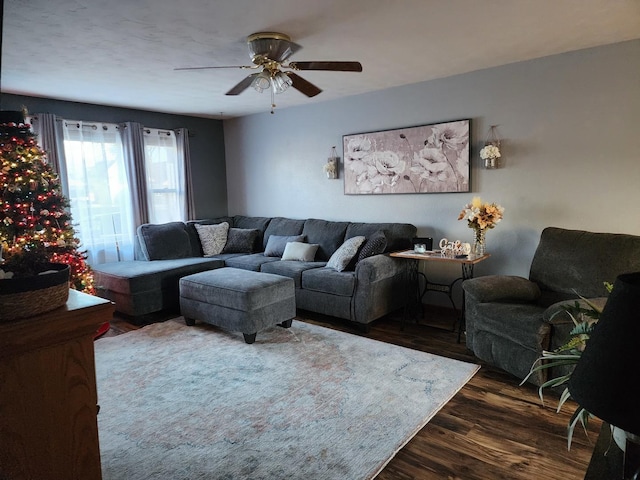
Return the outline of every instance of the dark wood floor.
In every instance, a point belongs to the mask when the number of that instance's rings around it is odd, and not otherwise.
[[[590,424],[588,438],[582,430],[577,431],[570,451],[567,450],[566,426],[575,404],[566,404],[561,413],[556,413],[557,398],[546,396],[546,406],[541,406],[536,387],[529,385],[519,386],[519,379],[484,364],[479,372],[460,391],[389,463],[377,478],[381,480],[430,479],[492,480],[503,479],[516,480],[521,479],[576,480],[584,477],[601,424],[597,419]],[[434,307],[427,307],[421,324],[407,324],[403,330],[399,317],[389,316],[375,322],[366,337],[464,361],[482,364],[462,343],[457,343],[457,335],[452,330],[452,312]],[[362,335],[345,321],[300,311],[299,320]],[[115,335],[137,328],[124,320],[115,318],[109,335]]]

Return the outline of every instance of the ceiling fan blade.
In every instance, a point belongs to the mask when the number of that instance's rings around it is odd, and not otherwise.
[[[258,66],[247,66],[241,65],[243,66],[212,66],[190,67],[184,67],[176,68],[172,69],[175,71],[186,70],[194,70],[215,69],[224,69],[228,68],[241,69],[251,69],[258,68]]]
[[[226,93],[226,95],[238,95],[248,88],[253,81],[255,76],[259,74],[255,73],[246,77]]]
[[[313,70],[336,71],[341,71],[362,72],[362,66],[360,62],[348,61],[309,61],[307,62],[290,62],[288,67],[297,70]]]
[[[290,72],[286,72],[293,82],[292,86],[304,94],[309,97],[313,97],[317,95],[323,91],[316,86],[294,73]]]

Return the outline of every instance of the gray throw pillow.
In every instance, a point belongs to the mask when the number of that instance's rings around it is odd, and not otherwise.
[[[310,262],[314,261],[316,253],[319,247],[319,244],[311,244],[299,242],[288,242],[285,247],[281,261],[288,260]]]
[[[282,257],[287,243],[290,242],[304,242],[306,237],[303,235],[286,236],[270,235],[268,238],[267,244],[265,248],[264,255],[270,257]]]
[[[230,228],[228,232],[227,240],[222,252],[223,253],[254,253],[256,244],[260,234],[259,229],[250,229]]]
[[[333,253],[326,265],[326,268],[332,268],[340,272],[345,270],[349,263],[356,254],[360,246],[365,242],[366,238],[363,236],[356,236],[347,240]]]
[[[184,222],[170,222],[163,224],[144,224],[139,226],[137,231],[140,242],[140,246],[144,256],[148,260],[163,260],[185,258],[191,256],[191,246]]]
[[[224,222],[216,225],[202,225],[196,224],[195,226],[202,245],[203,252],[205,257],[215,256],[221,253],[227,241],[229,226],[228,222]]]

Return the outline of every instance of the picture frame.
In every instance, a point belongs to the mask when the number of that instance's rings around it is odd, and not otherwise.
[[[347,135],[343,135],[344,191],[345,195],[439,193],[458,193],[470,191],[470,119],[454,121],[382,131]]]

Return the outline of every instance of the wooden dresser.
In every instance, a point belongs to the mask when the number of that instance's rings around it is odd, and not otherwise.
[[[101,470],[97,423],[97,399],[93,337],[100,325],[111,320],[114,309],[112,302],[72,290],[65,306],[39,316],[21,320],[0,323],[0,480],[64,480],[77,479],[88,480],[101,479]]]

